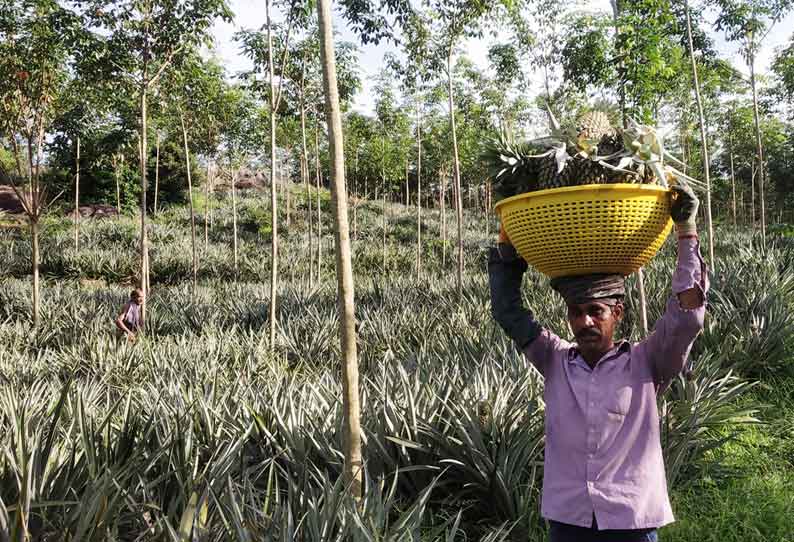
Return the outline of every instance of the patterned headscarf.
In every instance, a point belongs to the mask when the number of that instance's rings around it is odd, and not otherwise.
[[[592,274],[587,275],[560,277],[551,280],[551,287],[560,294],[567,304],[581,304],[593,301],[607,302],[622,299],[625,295],[625,276],[618,274]]]

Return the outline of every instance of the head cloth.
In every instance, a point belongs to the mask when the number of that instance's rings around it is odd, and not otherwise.
[[[621,300],[625,295],[625,276],[618,274],[592,274],[587,275],[560,277],[551,280],[551,287],[560,294],[567,304],[581,304],[593,301],[600,301]]]

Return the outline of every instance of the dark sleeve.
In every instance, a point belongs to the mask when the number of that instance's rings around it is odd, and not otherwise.
[[[516,252],[512,245],[501,243],[490,249],[488,264],[489,285],[491,296],[491,308],[494,319],[522,352],[533,341],[541,334],[542,327],[534,318],[532,312],[523,306],[520,289],[524,272],[527,268],[527,264]]]

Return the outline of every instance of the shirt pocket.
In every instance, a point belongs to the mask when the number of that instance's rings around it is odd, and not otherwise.
[[[617,388],[613,394],[606,400],[606,409],[609,414],[618,417],[625,417],[628,413],[630,408],[633,392],[632,387],[628,385],[624,385],[624,386]]]

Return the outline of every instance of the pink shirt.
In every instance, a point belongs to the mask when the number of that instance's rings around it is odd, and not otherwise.
[[[130,331],[138,331],[140,328],[141,314],[141,306],[133,301],[128,301],[124,306],[122,310],[123,315],[123,321]]]
[[[647,338],[633,345],[627,342],[619,343],[591,369],[578,353],[576,346],[546,330],[525,348],[524,353],[545,377],[546,435],[542,514],[546,519],[589,528],[594,514],[600,529],[635,529],[659,527],[675,521],[668,496],[661,446],[656,397],[659,390],[664,388],[684,367],[693,342],[703,327],[705,305],[691,310],[682,309],[675,294],[698,286],[705,296],[708,286],[707,272],[699,252],[698,242],[695,238],[678,240],[678,263],[672,282],[673,294],[668,301],[666,311]]]

